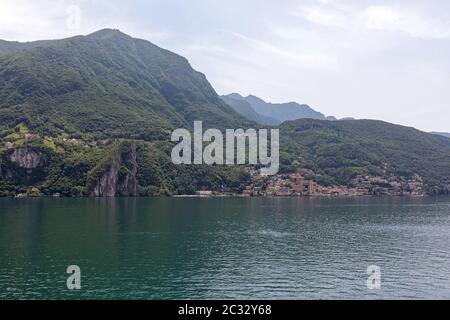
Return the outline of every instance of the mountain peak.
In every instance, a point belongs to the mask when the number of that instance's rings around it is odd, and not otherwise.
[[[238,93],[231,93],[231,94],[224,96],[226,97],[238,100],[244,100],[244,97]]]
[[[267,102],[260,98],[256,96],[252,95],[248,95],[245,99],[246,100],[251,104],[267,104]]]
[[[117,37],[117,36],[121,37],[125,37],[129,38],[130,36],[120,31],[119,29],[105,28],[92,33],[87,36],[92,38],[99,39],[105,39],[113,37]]]

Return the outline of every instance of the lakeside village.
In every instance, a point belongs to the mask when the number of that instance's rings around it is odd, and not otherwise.
[[[351,196],[355,197],[360,196],[409,196],[418,197],[425,196],[424,185],[421,177],[417,175],[411,178],[392,176],[387,178],[371,176],[358,176],[352,180],[351,186],[322,186],[313,179],[318,176],[312,170],[306,169],[299,169],[297,172],[289,174],[280,174],[272,176],[263,176],[256,168],[248,168],[246,169],[252,178],[252,184],[246,187],[242,194],[234,196],[251,197],[290,197],[313,196]],[[225,196],[225,193],[216,192],[205,190],[197,191],[197,197],[204,197]]]

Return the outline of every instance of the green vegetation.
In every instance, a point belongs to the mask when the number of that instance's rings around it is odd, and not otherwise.
[[[323,175],[325,184],[347,184],[357,175],[372,175],[376,176],[393,174],[406,177],[418,174],[423,177],[430,193],[437,193],[442,186],[446,186],[450,181],[450,140],[443,137],[431,135],[412,128],[395,125],[381,121],[363,120],[330,121],[308,120],[304,119],[285,123],[281,127],[282,146],[285,151],[294,157],[293,163],[297,166],[308,168]]]
[[[21,193],[33,196],[59,194],[66,196],[90,196],[110,171],[114,174],[109,182],[118,186],[116,195],[127,195],[136,185],[137,195],[146,196],[192,194],[199,190],[211,190],[227,192],[240,192],[250,181],[249,175],[240,167],[212,166],[174,166],[170,160],[172,130],[180,127],[192,129],[194,120],[202,120],[205,128],[256,128],[256,124],[238,114],[217,95],[204,75],[192,69],[186,59],[143,40],[134,39],[115,30],[103,30],[93,34],[61,40],[36,42],[23,44],[0,41],[0,196],[13,196]],[[298,168],[308,168],[321,175],[318,182],[322,184],[346,184],[356,175],[382,175],[386,174],[407,175],[418,174],[423,177],[430,193],[435,193],[450,180],[450,140],[412,129],[376,121],[339,121],[299,120],[281,124],[281,172],[291,172]]]
[[[247,125],[251,123],[236,113],[219,98],[204,76],[192,69],[186,59],[156,46],[146,41],[134,39],[115,30],[103,30],[85,37],[77,37],[61,40],[44,42],[34,47],[24,46],[24,50],[11,54],[0,56],[0,132],[24,123],[32,132],[54,137],[64,133],[77,138],[127,138],[151,141],[163,139],[172,128],[192,126],[194,120],[203,119],[206,125],[220,128],[231,127],[236,124]]]
[[[47,161],[44,165],[30,171],[19,167],[8,159],[13,149],[1,152],[1,162],[0,196],[12,196],[21,193],[30,195],[29,190],[34,187],[34,191],[38,190],[44,195],[50,195],[58,193],[64,196],[90,196],[97,181],[114,165],[119,167],[119,175],[117,183],[120,183],[121,177],[131,172],[126,160],[134,149],[136,152],[137,171],[136,176],[139,188],[138,194],[142,196],[152,196],[182,194],[194,194],[198,190],[206,189],[234,192],[241,192],[245,186],[250,180],[250,176],[241,168],[214,167],[204,166],[174,166],[170,159],[170,152],[172,147],[169,143],[159,142],[155,143],[135,140],[120,140],[112,141],[106,144],[93,147],[83,143],[75,145],[65,142],[54,142],[57,150],[65,150],[59,154],[52,148],[46,146],[45,139],[36,140],[23,144],[20,148],[27,148],[41,154]]]

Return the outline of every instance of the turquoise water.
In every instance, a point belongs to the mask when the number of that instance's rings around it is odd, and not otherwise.
[[[0,199],[0,298],[5,299],[311,299],[450,298],[450,198],[389,198],[321,199],[295,198],[281,199],[198,199],[140,198],[136,199]],[[81,269],[81,291],[69,291],[66,285],[68,265],[78,265]],[[371,264],[381,267],[381,290],[369,290],[366,285],[367,269]]]

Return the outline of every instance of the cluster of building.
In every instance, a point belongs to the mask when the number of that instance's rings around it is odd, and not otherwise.
[[[418,174],[408,178],[391,175],[392,176],[387,177],[365,176],[358,176],[352,181],[352,185],[355,186],[356,191],[356,195],[373,195],[410,196],[421,196],[425,195],[423,180]]]
[[[358,176],[347,186],[340,185],[322,186],[314,180],[314,176],[319,177],[310,170],[302,169],[295,173],[277,175],[269,177],[263,177],[259,175],[255,169],[249,169],[252,179],[252,184],[243,191],[242,196],[249,197],[259,197],[276,196],[280,197],[301,196],[369,196],[373,195],[406,196],[425,196],[424,185],[421,177],[417,175],[409,178],[394,176],[387,177],[369,176]]]
[[[257,177],[252,174],[253,181],[252,185],[247,187],[243,192],[243,196],[278,196],[282,197],[295,196],[312,196],[316,194],[319,186],[316,182],[310,179],[306,179],[299,173],[295,173],[288,175],[277,175],[269,177]]]

